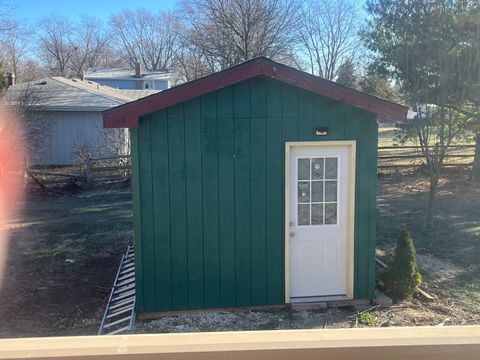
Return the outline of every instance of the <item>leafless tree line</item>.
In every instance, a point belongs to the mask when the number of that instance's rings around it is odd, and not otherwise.
[[[124,10],[121,14],[111,16],[111,27],[112,33],[120,49],[122,49],[123,58],[129,65],[133,66],[135,62],[141,62],[145,68],[155,70],[172,68],[173,63],[175,46],[178,35],[177,20],[174,15],[168,12],[162,12],[158,14],[154,14],[144,9],[139,9],[135,10]]]
[[[43,155],[44,144],[49,142],[50,128],[50,122],[42,114],[38,109],[39,99],[38,92],[31,83],[26,83],[18,87],[13,91],[6,92],[1,104],[7,106],[10,111],[15,116],[9,118],[3,119],[6,130],[13,129],[21,129],[20,133],[16,137],[24,147],[25,163],[27,166],[35,155]],[[10,120],[12,123],[6,123],[5,120]]]
[[[106,49],[108,37],[99,20],[92,17],[83,16],[77,24],[72,24],[68,19],[57,16],[50,16],[42,19],[39,24],[39,30],[37,33],[39,44],[39,54],[41,58],[46,66],[48,72],[55,75],[81,77],[84,71],[89,67],[97,65],[100,61],[103,54]]]
[[[359,9],[352,0],[180,0],[174,10],[155,13],[145,9],[127,10],[112,15],[106,24],[91,16],[83,16],[73,23],[67,18],[52,15],[39,20],[33,29],[14,21],[4,22],[0,31],[0,52],[4,70],[14,72],[18,80],[25,81],[45,75],[57,75],[69,77],[81,77],[86,68],[98,66],[115,67],[119,66],[128,67],[139,61],[147,70],[173,69],[176,82],[188,81],[259,56],[265,56],[330,79],[336,79],[339,67],[347,61],[355,61],[358,51]]]
[[[309,69],[311,73],[318,75],[329,80],[333,80],[337,77],[339,69],[341,65],[355,58],[360,49],[359,44],[358,33],[360,26],[359,10],[356,4],[346,1],[336,1],[320,0],[309,4],[302,8],[302,25],[300,29],[301,41],[303,45],[303,50],[307,56],[309,63]]]

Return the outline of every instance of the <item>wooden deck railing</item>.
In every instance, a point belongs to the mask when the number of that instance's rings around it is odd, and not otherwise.
[[[0,340],[0,359],[94,359],[104,360],[117,359],[127,359],[131,360],[156,359],[226,360],[249,359],[302,360],[306,359],[351,360],[409,360],[413,359],[430,360],[447,360],[480,359],[480,326],[460,326],[458,327],[420,327],[314,330],[297,330],[250,332],[238,332],[179,334],[125,335],[94,337],[39,338]]]

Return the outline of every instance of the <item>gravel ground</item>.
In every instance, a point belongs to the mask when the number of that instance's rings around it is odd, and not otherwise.
[[[224,331],[263,330],[299,329],[326,328],[341,328],[354,326],[356,320],[355,311],[352,307],[346,307],[344,308],[333,308],[305,311],[290,311],[286,310],[278,311],[255,311],[233,312],[217,311],[169,316],[156,320],[138,322],[135,324],[134,333],[170,333],[193,332]]]

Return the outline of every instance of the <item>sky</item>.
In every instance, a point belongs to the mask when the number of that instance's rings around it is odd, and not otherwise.
[[[30,24],[34,24],[42,17],[53,14],[68,17],[73,21],[77,20],[79,16],[87,14],[108,22],[111,15],[121,12],[124,9],[134,9],[142,7],[153,12],[160,10],[169,10],[173,9],[177,0],[5,0],[13,6],[13,14],[16,19],[29,22]],[[366,0],[353,0],[353,2],[358,4],[363,9]]]
[[[15,18],[19,20],[26,20],[29,22],[34,23],[39,19],[45,16],[53,14],[69,17],[74,21],[81,15],[87,14],[92,15],[106,22],[109,20],[111,14],[118,13],[124,9],[134,9],[143,7],[154,12],[161,10],[166,10],[173,9],[177,0],[6,0],[13,5]],[[363,6],[366,0],[353,0]]]
[[[108,21],[111,14],[118,13],[124,9],[134,9],[143,7],[154,12],[161,10],[173,9],[176,0],[79,0],[10,0],[11,5],[14,7],[14,17],[19,20],[25,20],[32,23],[45,16],[53,14],[65,16],[74,20],[79,16],[85,14],[92,15],[104,21]]]

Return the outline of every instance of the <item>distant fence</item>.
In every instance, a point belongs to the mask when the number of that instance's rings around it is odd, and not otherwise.
[[[90,187],[94,185],[98,185],[129,181],[131,176],[130,155],[119,156],[99,158],[92,158],[87,160],[82,164],[72,166],[41,168],[29,168],[26,172],[27,183],[38,186],[43,189],[54,187],[62,187],[77,186]]]
[[[99,158],[93,158],[81,165],[56,168],[40,169],[27,169],[27,178],[29,182],[42,188],[55,187],[75,186],[75,185],[88,187],[95,185],[109,184],[120,182],[129,181],[131,176],[130,155]],[[378,173],[394,172],[402,170],[415,170],[425,164],[425,160],[419,146],[383,146],[378,148]],[[445,167],[471,167],[473,162],[475,145],[451,145],[445,159]]]
[[[420,146],[383,146],[378,148],[378,172],[391,172],[398,171],[402,169],[410,170],[414,170],[420,167],[426,163]],[[446,167],[471,167],[473,163],[475,147],[475,145],[452,145],[445,156],[444,165]]]

